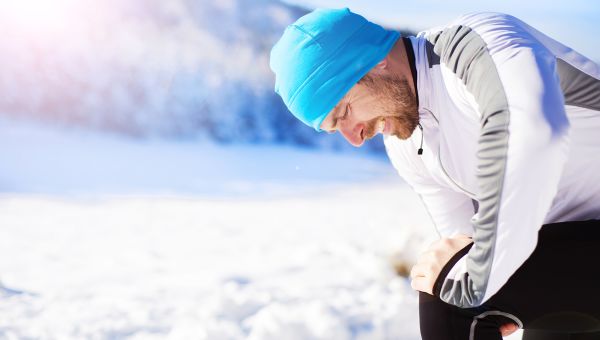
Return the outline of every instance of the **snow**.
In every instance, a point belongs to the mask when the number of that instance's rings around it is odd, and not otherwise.
[[[134,139],[116,135],[108,139],[106,134],[65,128],[47,129],[41,125],[37,126],[4,119],[0,121],[0,160],[3,164],[0,173],[0,192],[67,194],[203,194],[210,197],[219,196],[296,193],[316,188],[321,185],[340,186],[349,182],[366,182],[380,177],[398,180],[386,160],[381,157],[363,157],[357,160],[356,156],[338,153],[321,153],[289,147],[263,145],[259,146],[226,146],[211,144],[207,141],[185,140]]]
[[[138,140],[79,131],[43,128],[11,121],[0,121],[0,301],[0,339],[329,339],[419,339],[417,297],[406,278],[395,275],[394,264],[412,264],[417,253],[436,237],[419,200],[398,177],[385,159],[342,153],[338,154],[272,146],[219,146],[192,140],[184,141]]]

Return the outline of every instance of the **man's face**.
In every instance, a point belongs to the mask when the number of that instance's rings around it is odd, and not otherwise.
[[[416,98],[406,79],[402,79],[393,75],[368,74],[355,85],[328,115],[321,125],[321,129],[331,133],[339,131],[349,143],[357,147],[362,145],[365,140],[372,138],[379,133],[396,136],[401,139],[408,139],[418,124],[418,111],[416,103]]]

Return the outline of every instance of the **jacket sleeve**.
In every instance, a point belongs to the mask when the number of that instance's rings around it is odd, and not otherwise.
[[[569,125],[557,74],[555,57],[530,35],[519,20],[506,15],[486,14],[468,17],[461,23],[443,30],[431,38],[435,52],[439,57],[444,79],[455,95],[472,104],[480,115],[480,134],[478,144],[478,166],[477,171],[479,211],[472,221],[474,245],[465,255],[453,263],[448,263],[434,286],[434,294],[446,302],[464,308],[474,307],[482,304],[497,292],[532,253],[536,246],[538,233],[551,206],[567,158]]]
[[[443,237],[450,237],[459,234],[472,235],[473,232],[471,223],[471,219],[474,214],[474,206],[472,201],[469,197],[462,193],[457,192],[436,182],[428,173],[421,160],[410,157],[411,152],[416,155],[416,148],[405,148],[407,141],[402,141],[396,140],[394,143],[387,138],[385,142],[387,152],[392,163],[399,174],[419,197],[423,203],[438,233]]]

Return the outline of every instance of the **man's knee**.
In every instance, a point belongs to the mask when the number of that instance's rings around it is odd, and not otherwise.
[[[472,339],[483,340],[501,340],[500,327],[507,323],[518,323],[509,314],[494,310],[490,310],[485,307],[467,309],[463,309],[446,303],[438,298],[425,293],[419,292],[419,311],[421,335],[423,340],[449,340],[460,339],[468,340]]]

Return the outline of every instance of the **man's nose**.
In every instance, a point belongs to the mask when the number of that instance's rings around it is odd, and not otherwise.
[[[346,123],[341,126],[339,130],[345,139],[352,145],[356,147],[360,147],[364,141],[364,137],[363,135],[364,131],[364,127],[365,127],[363,123],[353,124],[348,124]]]

